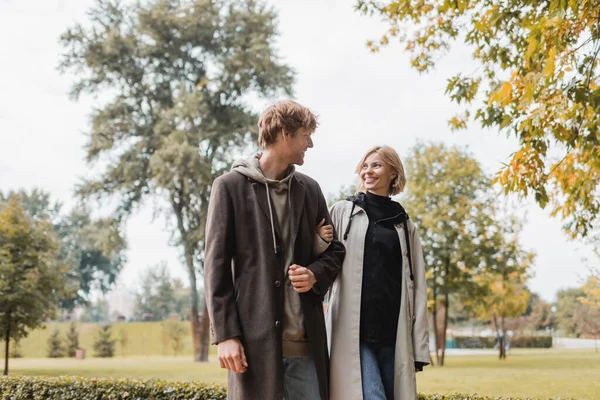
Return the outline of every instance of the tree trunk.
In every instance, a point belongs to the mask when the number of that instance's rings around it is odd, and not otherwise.
[[[499,345],[500,351],[500,359],[506,359],[506,336],[505,323],[505,319],[504,315],[501,315],[501,325],[502,337],[501,335],[502,340],[501,340]]]
[[[5,345],[5,362],[4,371],[3,375],[6,376],[8,375],[9,367],[9,349],[11,328],[10,317],[10,309],[7,314],[7,318],[6,319],[8,322],[6,326]]]
[[[432,310],[433,326],[435,345],[436,360],[439,366],[440,358],[440,354],[439,352],[440,346],[438,334],[437,313],[437,292],[435,282],[435,277],[434,275],[433,294],[433,306]]]
[[[190,319],[194,352],[194,361],[199,362],[208,362],[209,338],[208,334],[209,328],[208,315],[205,304],[202,315],[202,322],[200,319],[198,309],[198,303],[199,297],[198,295],[196,271],[193,258],[196,249],[193,248],[188,237],[188,232],[185,226],[181,202],[176,200],[175,194],[171,195],[171,204],[177,220],[178,228],[184,248],[185,260],[189,278],[191,303]]]
[[[441,357],[438,363],[441,366],[443,366],[445,361],[445,354],[447,334],[448,319],[449,309],[449,295],[447,291],[444,295],[445,307],[444,313],[443,328],[442,336],[441,351]]]
[[[499,355],[499,359],[502,359],[502,349],[501,351],[503,344],[503,337],[500,332],[500,328],[498,323],[497,318],[495,313],[492,313],[492,321],[494,325],[494,327],[496,331],[496,335],[498,342]]]
[[[194,354],[194,361],[199,362],[208,361],[208,343],[202,343],[202,328],[198,310],[198,299],[197,282],[192,253],[186,248],[185,252],[186,264],[188,272],[190,286],[191,308],[191,313],[190,317]],[[207,319],[206,305],[201,316],[204,323]]]

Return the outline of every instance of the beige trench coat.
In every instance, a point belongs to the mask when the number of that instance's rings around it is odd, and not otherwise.
[[[361,294],[365,237],[368,225],[368,217],[363,208],[356,206],[353,213],[353,219],[347,240],[342,241],[346,247],[346,255],[341,272],[338,276],[331,290],[326,317],[326,323],[330,356],[330,400],[363,400],[362,391],[359,346]],[[402,251],[403,285],[395,351],[395,361],[394,400],[413,400],[417,398],[416,393],[415,361],[429,364],[429,341],[427,307],[427,293],[424,264],[420,239],[414,224],[409,219],[408,226],[414,281],[410,277],[407,249],[403,224],[396,226]],[[349,201],[340,201],[331,208],[331,215],[335,229],[341,240],[346,229],[353,203]]]

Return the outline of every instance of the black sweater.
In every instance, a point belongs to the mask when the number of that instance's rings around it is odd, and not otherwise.
[[[400,244],[395,225],[403,222],[408,216],[400,204],[385,196],[378,196],[367,192],[366,194],[360,193],[354,199],[355,203],[365,209],[369,219],[365,242],[363,269],[360,336],[362,340],[389,346],[395,345],[400,307],[402,280],[402,260]]]

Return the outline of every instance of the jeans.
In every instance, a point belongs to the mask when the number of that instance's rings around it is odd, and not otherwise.
[[[283,385],[284,393],[284,400],[320,400],[319,386],[314,362],[312,357],[287,357],[283,359],[284,377]]]
[[[361,341],[360,348],[363,400],[394,400],[394,378],[395,348]]]

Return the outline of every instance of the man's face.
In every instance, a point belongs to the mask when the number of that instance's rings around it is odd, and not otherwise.
[[[313,147],[313,143],[311,138],[312,132],[304,128],[299,128],[295,135],[296,136],[282,136],[281,149],[285,158],[290,164],[303,165],[304,163],[304,158],[306,150]]]

